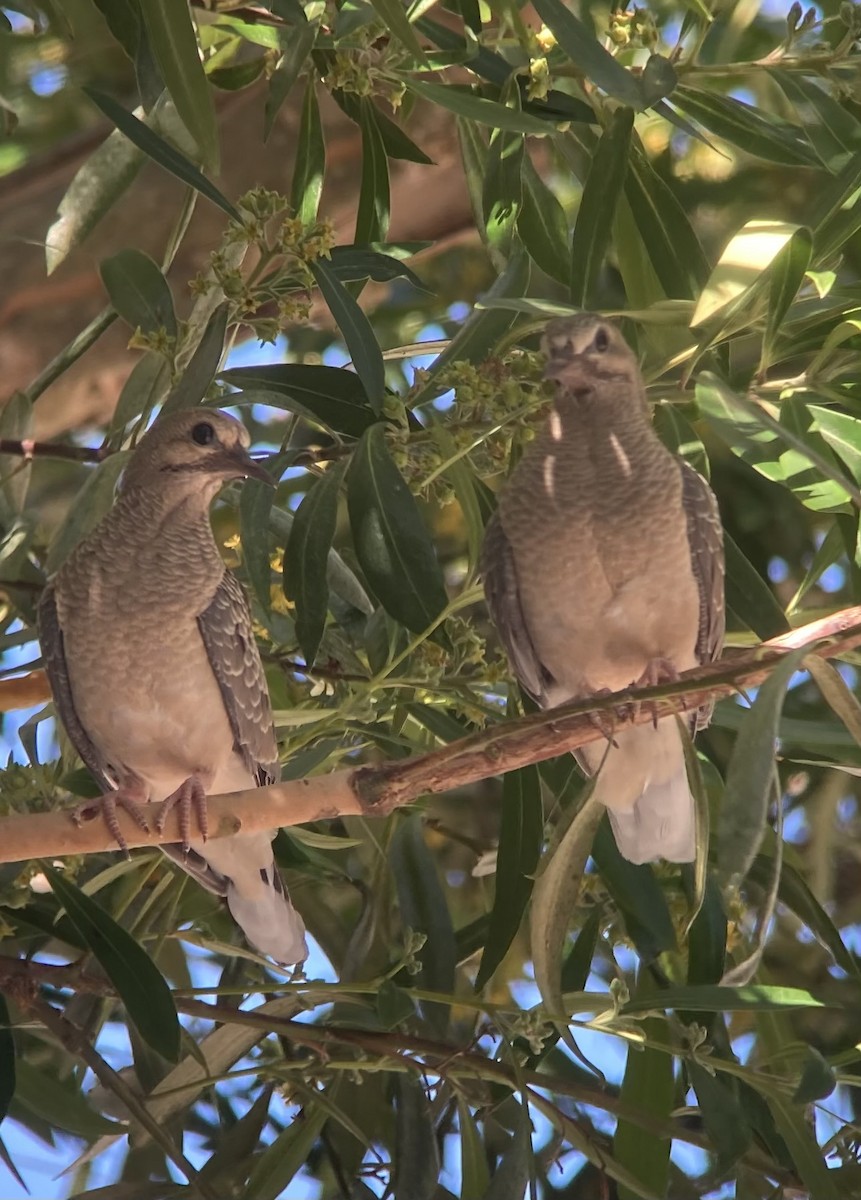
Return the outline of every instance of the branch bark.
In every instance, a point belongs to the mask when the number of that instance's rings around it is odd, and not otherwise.
[[[861,645],[861,607],[853,607],[792,631],[748,651],[733,654],[716,663],[686,672],[678,681],[649,688],[627,689],[600,700],[588,699],[499,724],[424,755],[208,798],[210,838],[246,834],[348,815],[383,816],[421,796],[444,792],[556,756],[605,737],[589,714],[626,712],[623,719],[637,724],[674,713],[686,712],[764,681],[787,651],[806,646],[810,653],[828,660]],[[39,857],[59,857],[117,849],[101,819],[88,821],[77,827],[65,811],[43,814],[13,815],[0,820],[0,862],[14,862]],[[180,841],[177,813],[170,814],[162,833],[144,833],[125,812],[118,813],[120,825],[129,846],[149,846]]]

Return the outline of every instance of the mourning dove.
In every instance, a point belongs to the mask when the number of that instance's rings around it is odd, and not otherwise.
[[[481,563],[489,609],[514,670],[527,692],[544,708],[636,685],[666,681],[719,655],[724,633],[724,571],[722,529],[714,495],[702,476],[663,446],[652,427],[643,383],[635,357],[617,328],[598,316],[586,313],[550,323],[542,346],[548,358],[545,376],[557,385],[549,417],[523,455],[500,494],[497,511],[487,527]],[[597,797],[607,806],[619,851],[631,862],[694,860],[696,848],[695,810],[687,780],[683,747],[675,715],[647,724],[617,728],[609,745],[594,743],[577,750],[577,760],[589,776],[598,772]],[[692,732],[708,723],[711,710],[703,709],[691,717]]]
[[[210,528],[208,506],[226,481],[250,476],[270,482],[264,470],[248,456],[249,434],[243,425],[217,410],[194,410],[159,419],[140,442],[126,467],[116,503],[91,534],[81,541],[43,593],[38,612],[39,636],[57,713],[78,753],[106,793],[100,802],[107,824],[122,846],[115,806],[127,808],[146,827],[142,804],[160,802],[179,808],[185,846],[164,847],[171,857],[211,891],[223,897],[251,946],[284,964],[296,963],[307,957],[303,923],[288,898],[274,861],[270,834],[206,840],[205,794],[229,793],[275,782],[280,775],[269,697],[243,588],[224,566]],[[189,838],[194,811],[201,837]]]

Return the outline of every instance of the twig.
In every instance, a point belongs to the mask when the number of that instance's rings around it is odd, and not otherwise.
[[[597,701],[593,698],[499,724],[427,754],[209,798],[208,803],[210,837],[252,833],[347,815],[382,816],[422,796],[447,791],[565,753],[604,737],[588,714],[635,708],[634,725],[652,720],[655,707],[659,716],[685,712],[764,681],[789,650],[807,646],[810,653],[831,659],[861,644],[861,606],[842,611],[774,639],[755,649],[685,673],[677,682],[648,688],[628,689]],[[0,820],[0,862],[91,853],[117,848],[102,821],[92,820],[77,827],[66,812],[12,816]],[[161,834],[143,832],[126,813],[118,814],[120,826],[129,846],[149,846],[181,840],[177,812],[170,815]]]

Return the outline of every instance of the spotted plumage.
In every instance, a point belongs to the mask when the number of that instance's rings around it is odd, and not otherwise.
[[[205,796],[273,783],[278,778],[278,759],[268,692],[244,591],[224,566],[210,528],[208,506],[227,479],[267,475],[248,455],[249,438],[244,426],[221,412],[196,410],[159,419],[130,458],[115,505],[69,557],[44,592],[39,607],[39,634],[57,711],[73,745],[105,791],[104,806],[108,822],[116,804],[130,807],[160,802],[180,806],[182,828],[190,828],[193,809],[205,833]],[[282,962],[299,962],[307,955],[303,923],[287,897],[272,856],[271,835],[206,840],[189,835],[187,846],[165,847],[167,853],[212,892],[223,896],[251,945]]]
[[[525,452],[499,496],[498,508],[487,529],[481,559],[488,606],[515,673],[525,688],[543,708],[669,676],[717,657],[724,633],[723,554],[721,526],[713,493],[703,478],[664,447],[652,428],[645,390],[636,360],[616,327],[591,313],[550,323],[545,336],[546,377],[555,381],[557,392],[544,425]],[[595,743],[576,754],[586,773],[600,772],[596,793],[607,807],[621,853],[635,863],[662,857],[687,862],[695,855],[695,819],[675,717],[616,731],[611,747]],[[704,726],[711,713],[705,708],[692,718],[692,728]]]

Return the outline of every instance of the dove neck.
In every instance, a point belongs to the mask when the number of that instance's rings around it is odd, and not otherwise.
[[[222,561],[212,531],[209,516],[209,505],[217,489],[217,481],[195,489],[172,487],[169,481],[159,489],[151,487],[132,489],[122,492],[98,532],[107,539],[127,545],[133,549],[139,569],[151,568],[161,573],[179,572],[206,576],[223,571]]]

